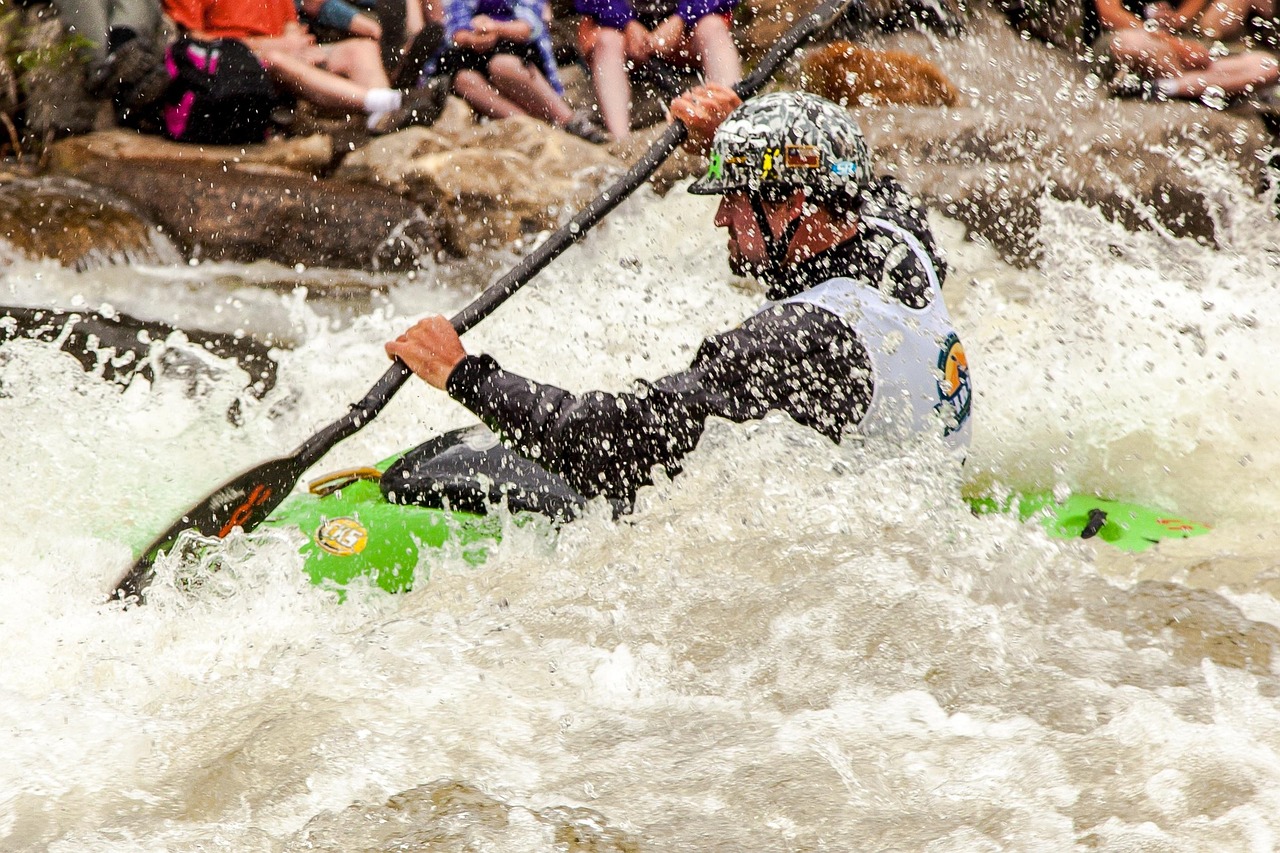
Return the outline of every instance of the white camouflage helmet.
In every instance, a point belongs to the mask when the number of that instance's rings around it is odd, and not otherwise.
[[[718,128],[713,139],[706,175],[688,188],[694,194],[720,194],[735,190],[757,192],[774,186],[782,190],[800,187],[815,191],[814,195],[834,195],[842,192],[856,199],[871,180],[870,155],[857,122],[847,110],[830,101],[810,93],[789,91],[758,96],[734,110]]]

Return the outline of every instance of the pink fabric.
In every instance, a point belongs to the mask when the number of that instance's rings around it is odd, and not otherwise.
[[[166,107],[164,113],[166,127],[171,137],[177,139],[181,137],[190,118],[195,98],[195,93],[188,91],[183,96],[177,105]]]

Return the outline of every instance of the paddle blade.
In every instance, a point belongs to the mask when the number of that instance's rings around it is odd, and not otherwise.
[[[295,455],[269,461],[247,471],[227,482],[185,513],[161,535],[154,540],[117,584],[112,597],[124,600],[136,597],[140,601],[153,573],[154,562],[161,553],[170,550],[181,534],[191,530],[203,536],[223,538],[238,527],[250,532],[263,522],[291,491],[308,466]]]

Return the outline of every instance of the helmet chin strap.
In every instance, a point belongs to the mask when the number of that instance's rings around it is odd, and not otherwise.
[[[767,212],[759,195],[751,193],[749,199],[761,236],[767,256],[767,261],[754,265],[754,272],[768,287],[767,295],[771,298],[780,298],[791,294],[787,285],[787,254],[791,243],[799,228],[801,217],[797,215],[788,222],[780,235],[774,235],[769,223]]]

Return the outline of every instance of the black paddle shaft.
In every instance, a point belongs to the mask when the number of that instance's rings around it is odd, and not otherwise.
[[[411,370],[398,358],[360,401],[351,406],[347,414],[307,439],[293,454],[261,464],[228,481],[187,512],[152,542],[116,585],[112,597],[141,600],[159,554],[171,548],[182,534],[189,530],[205,537],[224,537],[237,527],[247,532],[257,528],[287,496],[304,473],[338,443],[355,433],[376,417],[411,376]],[[638,161],[618,180],[449,321],[459,334],[465,333],[490,314],[624,200],[648,179],[686,137],[688,129],[679,121],[673,121]],[[781,64],[801,44],[835,21],[856,0],[826,0],[785,33],[745,79],[733,87],[743,101],[759,93]]]

